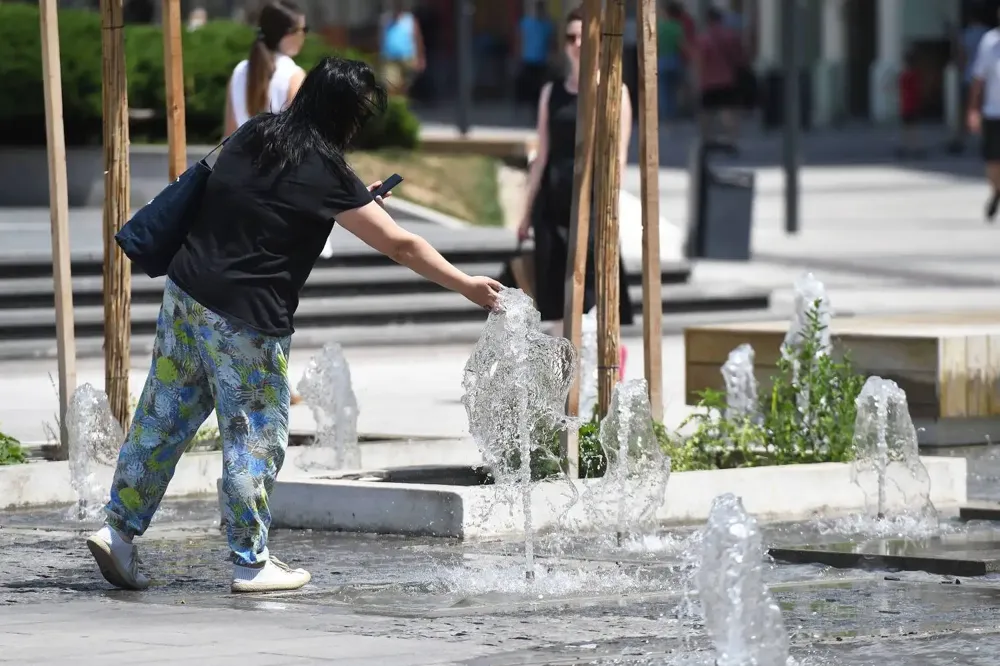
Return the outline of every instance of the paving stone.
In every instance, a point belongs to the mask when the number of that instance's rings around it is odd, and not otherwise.
[[[797,564],[820,564],[840,568],[904,570],[954,576],[982,576],[1000,571],[1000,532],[991,531],[983,533],[950,534],[928,539],[877,539],[866,541],[770,548],[769,554],[777,560]]]
[[[959,518],[963,521],[981,520],[986,521],[1000,521],[1000,503],[992,502],[976,502],[960,507],[959,514]]]

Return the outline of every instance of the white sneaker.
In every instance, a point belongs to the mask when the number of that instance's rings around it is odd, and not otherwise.
[[[149,587],[150,579],[139,571],[140,561],[137,547],[123,538],[118,531],[106,525],[86,540],[87,545],[106,581],[118,588],[129,590],[143,590]]]
[[[303,569],[293,569],[274,557],[270,557],[263,567],[252,567],[240,565],[234,565],[231,587],[231,593],[248,593],[298,590],[311,581],[311,575]]]

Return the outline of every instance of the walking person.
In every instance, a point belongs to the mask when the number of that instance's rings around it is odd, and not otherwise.
[[[292,0],[275,0],[262,7],[258,20],[258,33],[248,58],[236,65],[230,78],[226,101],[224,135],[229,136],[250,119],[260,113],[276,113],[288,106],[301,86],[305,76],[305,71],[292,60],[301,51],[307,31],[305,15]]]
[[[685,46],[684,26],[681,22],[682,9],[678,2],[669,2],[659,18],[657,24],[658,83],[659,97],[659,107],[661,119],[672,120],[678,116],[678,97],[684,78],[684,61],[683,54]]]
[[[278,0],[267,4],[261,9],[258,19],[258,34],[247,59],[237,64],[230,79],[226,105],[224,135],[229,136],[253,117],[261,113],[277,113],[288,106],[300,88],[305,77],[305,71],[292,60],[301,51],[307,31],[305,15],[292,0]],[[301,396],[293,390],[290,403],[296,405],[302,402]],[[333,255],[329,241],[324,249],[324,258]]]
[[[422,32],[414,15],[406,9],[404,0],[392,0],[390,11],[383,15],[381,22],[380,51],[384,79],[391,95],[406,95],[416,75],[424,71],[426,60]]]
[[[520,66],[516,86],[518,103],[527,105],[536,110],[541,89],[545,84],[549,74],[549,60],[555,28],[547,13],[545,1],[540,1],[533,4],[531,13],[524,15],[520,21],[518,35],[520,59]]]
[[[983,37],[989,30],[982,8],[977,7],[973,10],[966,26],[962,29],[958,39],[957,50],[958,54],[957,63],[961,70],[960,101],[963,114],[967,116],[969,110],[970,90],[974,77],[974,67],[980,43]],[[949,149],[954,153],[960,153],[964,151],[967,127],[966,122],[959,122],[956,134]]]
[[[530,168],[526,206],[518,232],[522,240],[533,234],[535,251],[535,300],[543,321],[551,322],[553,335],[561,335],[565,293],[565,280],[569,251],[578,97],[583,22],[581,9],[577,8],[568,13],[565,28],[565,51],[569,65],[569,73],[564,79],[547,83],[540,94],[537,130],[537,155]],[[624,172],[632,124],[632,109],[627,89],[623,84],[621,119],[619,133],[619,159]],[[584,294],[584,311],[589,311],[596,303],[596,286],[594,254],[594,233],[590,232]],[[633,310],[628,291],[624,267],[620,264],[620,318],[622,326],[633,322]],[[625,348],[621,347],[620,374],[624,373]]]
[[[335,222],[371,247],[443,287],[460,293],[483,308],[494,309],[501,286],[494,279],[468,276],[450,264],[423,239],[397,225],[370,193],[379,183],[366,187],[345,161],[345,149],[371,116],[385,109],[386,95],[368,64],[326,57],[309,73],[288,108],[276,114],[262,114],[247,122],[222,148],[187,238],[169,266],[149,373],[119,457],[106,510],[106,525],[86,541],[104,577],[117,588],[144,590],[151,580],[142,571],[133,538],[146,532],[187,444],[214,407],[223,444],[222,490],[225,497],[224,516],[232,562],[231,592],[256,592],[298,589],[310,581],[309,572],[289,567],[271,555],[268,546],[269,496],[284,459],[288,436],[289,388],[287,365],[299,294]]]
[[[904,65],[896,80],[901,126],[899,143],[896,153],[899,159],[924,157],[919,131],[919,126],[922,103],[922,88],[921,75],[917,65],[915,53],[911,47],[904,57]]]
[[[707,11],[707,26],[698,38],[696,64],[698,81],[701,92],[701,122],[702,134],[706,139],[719,138],[735,143],[739,134],[739,108],[743,105],[738,84],[738,72],[748,63],[740,34],[725,24],[723,12],[714,6]]]
[[[973,67],[973,78],[970,86],[967,119],[969,131],[982,134],[982,155],[986,165],[986,176],[991,189],[985,209],[985,219],[993,223],[1000,205],[1000,28],[994,28],[986,33],[979,42],[977,54]]]

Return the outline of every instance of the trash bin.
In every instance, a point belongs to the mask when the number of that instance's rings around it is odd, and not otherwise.
[[[689,229],[686,252],[688,258],[695,258],[740,261],[748,261],[750,257],[755,180],[753,170],[730,168],[713,168],[708,165],[711,153],[734,152],[733,145],[716,142],[705,142],[698,140],[693,147],[689,169],[690,176],[689,195]]]

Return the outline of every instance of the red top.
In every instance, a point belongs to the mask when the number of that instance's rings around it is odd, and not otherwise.
[[[685,59],[690,59],[691,55],[690,50],[693,46],[697,38],[697,28],[694,20],[690,14],[685,11],[680,15],[680,22],[683,28],[684,36],[684,46],[682,49],[682,54]]]
[[[902,71],[899,77],[899,99],[901,115],[908,116],[916,115],[919,110],[921,100],[920,79],[918,72],[912,68]]]

